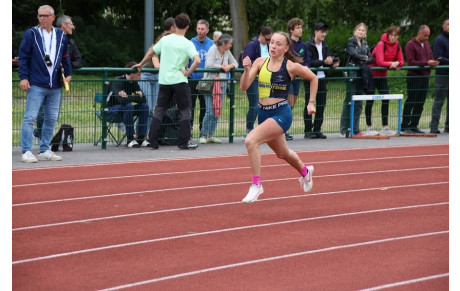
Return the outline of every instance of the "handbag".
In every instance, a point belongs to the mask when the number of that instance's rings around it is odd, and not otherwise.
[[[211,93],[213,85],[213,81],[209,80],[200,80],[197,85],[196,88],[197,91],[204,93]],[[205,74],[204,76],[203,74],[203,79],[207,79],[207,74]]]

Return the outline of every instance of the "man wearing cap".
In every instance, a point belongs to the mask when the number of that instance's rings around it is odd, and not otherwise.
[[[321,22],[315,25],[313,34],[306,43],[310,62],[310,67],[322,68],[323,67],[329,67],[336,68],[339,64],[339,60],[330,56],[330,54],[327,43],[324,41],[328,30],[328,25]],[[326,103],[327,89],[327,82],[324,71],[313,72],[318,76],[318,89],[316,101],[316,111],[314,121],[312,115],[308,114],[307,106],[305,106],[304,111],[305,134],[304,138],[313,139],[324,139],[327,137],[321,132],[321,128],[324,118],[323,118]],[[305,89],[305,95],[306,105],[308,105],[308,101],[310,97],[309,82],[304,81]]]

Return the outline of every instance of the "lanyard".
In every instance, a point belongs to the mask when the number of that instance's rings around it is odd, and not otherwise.
[[[45,40],[43,34],[43,30],[41,27],[41,34],[43,46],[43,48],[45,55],[47,55],[51,54],[52,42],[53,35],[54,31],[53,27],[51,31],[51,36],[49,46],[49,54],[47,54],[46,49]]]

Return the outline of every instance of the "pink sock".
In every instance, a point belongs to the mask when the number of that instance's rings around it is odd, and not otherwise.
[[[298,172],[300,173],[302,177],[304,177],[308,174],[308,170],[306,166],[304,165],[303,169],[300,171]]]
[[[252,176],[252,184],[254,184],[260,186],[261,182],[260,184],[260,176]]]

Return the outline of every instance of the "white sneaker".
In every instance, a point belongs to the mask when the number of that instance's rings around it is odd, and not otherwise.
[[[379,135],[379,132],[375,131],[373,127],[371,125],[366,131],[365,135],[368,136],[375,136]]]
[[[203,136],[202,135],[199,139],[199,143],[202,144],[206,144],[207,142],[207,138]]]
[[[246,203],[250,203],[255,202],[258,198],[264,191],[262,185],[258,186],[253,184],[250,188],[248,192],[248,193],[244,199],[242,199],[242,202]]]
[[[141,145],[141,147],[149,147],[150,145],[150,143],[146,140],[144,140]]]
[[[306,166],[308,170],[308,172],[306,176],[299,179],[301,186],[304,191],[304,192],[308,192],[312,189],[313,185],[313,182],[312,177],[314,170],[314,166],[312,165],[308,165],[310,166]]]
[[[396,134],[396,132],[395,132],[391,130],[390,130],[388,126],[384,126],[381,131],[380,134],[383,135],[387,136],[391,136]]]
[[[130,148],[138,148],[140,147],[139,143],[135,140],[131,140],[133,141],[129,142],[127,146]]]
[[[221,144],[222,142],[221,140],[217,138],[212,136],[213,137],[209,137],[207,140],[207,143],[216,143]]]
[[[31,163],[36,163],[38,161],[36,157],[33,155],[31,151],[26,151],[26,152],[22,154],[22,162]]]
[[[49,161],[58,161],[62,160],[62,158],[61,156],[57,156],[55,153],[50,150],[48,150],[46,151],[38,154],[38,160]]]

